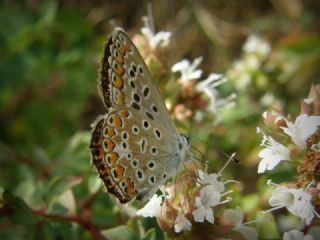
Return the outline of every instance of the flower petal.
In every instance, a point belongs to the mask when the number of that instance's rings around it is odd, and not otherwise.
[[[161,211],[162,197],[155,194],[153,196],[145,206],[141,209],[136,212],[137,215],[144,217],[156,217],[160,216]]]
[[[194,218],[195,221],[198,222],[204,222],[204,221],[206,214],[206,210],[205,208],[201,206],[202,207],[200,207],[197,209],[193,210],[192,214]]]

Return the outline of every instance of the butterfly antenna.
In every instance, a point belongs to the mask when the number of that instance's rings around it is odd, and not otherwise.
[[[235,157],[235,154],[230,155],[225,152],[219,148],[215,145],[213,147],[220,153],[229,159],[230,157],[235,163],[240,164],[241,164],[241,161]]]

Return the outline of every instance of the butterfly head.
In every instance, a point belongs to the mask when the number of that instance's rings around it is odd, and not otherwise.
[[[178,141],[178,149],[179,157],[181,162],[184,161],[185,161],[186,153],[189,152],[190,142],[190,138],[183,134],[180,134],[180,137]]]

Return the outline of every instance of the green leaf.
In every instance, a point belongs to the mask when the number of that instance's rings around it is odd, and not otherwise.
[[[145,240],[156,240],[156,232],[154,228],[150,229],[149,229],[146,234],[144,238],[142,239]]]
[[[26,204],[24,200],[18,197],[14,196],[7,190],[5,190],[2,197],[2,204],[0,211],[5,214],[3,214],[3,215],[8,217],[13,223],[20,224],[30,225],[38,223],[40,221],[40,217],[35,214],[30,207]]]
[[[82,179],[74,177],[55,177],[50,183],[48,187],[48,191],[47,198],[48,201],[51,201],[53,198],[58,197],[65,191],[76,185],[80,184],[82,181]]]
[[[139,239],[137,234],[130,228],[126,226],[120,226],[118,227],[117,227],[102,231],[101,233],[109,239],[112,240],[132,240]]]
[[[62,215],[68,212],[68,209],[63,206],[63,205],[59,203],[55,203],[53,204],[52,204],[48,210],[47,214],[50,215]]]
[[[102,186],[102,182],[100,178],[98,176],[94,175],[95,176],[89,176],[88,181],[88,188],[90,193],[92,194],[98,191]]]

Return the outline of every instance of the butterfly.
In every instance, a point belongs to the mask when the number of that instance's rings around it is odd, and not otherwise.
[[[92,125],[92,136],[90,145],[92,161],[96,168],[109,193],[113,194],[122,203],[126,203],[134,199],[144,201],[148,199],[171,177],[175,176],[177,170],[189,152],[189,138],[178,132],[167,110],[163,99],[143,59],[136,47],[126,32],[120,28],[115,28],[105,44],[98,82],[98,88],[102,101],[106,108],[106,112],[103,116],[99,116]]]

